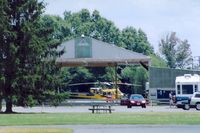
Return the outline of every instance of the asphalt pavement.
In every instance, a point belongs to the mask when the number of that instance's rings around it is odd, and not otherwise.
[[[76,112],[92,112],[87,109],[92,108],[89,106],[60,106],[56,107],[44,106],[37,106],[39,107],[34,107],[30,108],[30,107],[25,108],[21,107],[13,107],[13,111],[21,113],[59,113]],[[136,107],[128,108],[125,106],[112,106],[113,110],[114,109],[116,110],[112,113],[119,112],[199,112],[196,109],[184,110],[180,108],[165,106],[147,106],[147,108]],[[2,109],[3,111],[5,110],[5,106],[4,105]]]
[[[74,133],[157,133],[155,132],[160,133],[199,133],[200,131],[200,126],[192,126],[186,125],[182,126],[170,125],[166,126],[160,125],[86,125],[88,126],[84,125],[85,126],[78,125],[80,126],[71,127],[74,131]]]
[[[41,125],[39,126],[18,126],[0,127],[1,128],[68,128],[73,129],[74,133],[199,133],[200,131],[200,126],[198,125],[49,125],[45,126]]]

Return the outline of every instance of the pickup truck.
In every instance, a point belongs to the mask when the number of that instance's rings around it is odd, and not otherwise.
[[[185,100],[181,101],[183,106],[184,111],[185,110],[189,110],[191,108],[196,108],[196,110],[200,110],[200,92],[195,92],[192,96],[192,97],[187,100]]]

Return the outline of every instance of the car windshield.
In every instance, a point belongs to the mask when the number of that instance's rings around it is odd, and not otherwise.
[[[139,95],[133,95],[132,94],[131,99],[138,100],[144,99],[143,96]]]

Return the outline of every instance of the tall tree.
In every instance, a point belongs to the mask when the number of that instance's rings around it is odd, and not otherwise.
[[[182,41],[180,43],[182,44],[178,46],[177,47],[178,54],[177,52],[176,57],[176,66],[179,68],[185,68],[187,67],[191,64],[192,60],[192,55],[191,57],[192,53],[190,47],[190,45],[187,40]]]
[[[136,52],[146,54],[144,55],[149,55],[153,53],[153,48],[148,41],[146,34],[140,29],[138,30],[134,29],[136,28],[130,27],[126,27],[128,28],[123,29],[121,35],[121,42],[120,40],[121,46],[125,47],[125,48]]]
[[[165,58],[169,67],[171,68],[175,68],[176,67],[175,62],[176,64],[176,58],[175,56],[176,52],[176,48],[175,48],[178,44],[179,39],[176,37],[176,33],[174,32],[173,32],[169,35],[167,35],[165,39],[161,39],[161,43],[160,41],[159,46],[161,53]]]
[[[191,63],[192,55],[191,57],[192,51],[191,53],[190,45],[187,40],[182,41],[177,37],[175,32],[173,32],[169,35],[167,35],[165,39],[161,39],[160,43],[159,44],[160,51],[164,58],[167,62],[168,67],[173,68],[184,68],[188,67],[189,63]]]
[[[2,42],[0,42],[0,110],[1,112],[2,104],[1,106],[2,102],[3,95],[2,92],[3,94],[3,89],[2,89],[4,86],[5,77],[4,74],[3,60],[4,56],[3,56],[4,54]],[[5,31],[6,33],[7,25],[8,27],[7,20],[8,19],[5,15],[4,17],[4,10],[7,8],[4,6],[6,2],[6,0],[2,0],[0,3],[0,17],[1,15],[0,24],[0,40],[3,40],[3,36],[2,36]]]
[[[59,73],[59,68],[55,64],[56,57],[62,54],[62,51],[57,51],[56,49],[60,42],[59,40],[55,40],[53,34],[53,29],[50,27],[46,27],[40,20],[41,15],[44,10],[44,3],[36,0],[2,0],[0,3],[1,14],[0,29],[1,27],[0,44],[1,74],[1,82],[2,86],[1,91],[6,103],[6,113],[12,113],[12,104],[23,106],[32,106],[36,104],[39,104],[48,99],[60,98],[59,97],[55,97],[60,80],[58,75]]]
[[[45,24],[42,24],[46,27],[50,27],[52,28],[54,32],[53,33],[53,37],[56,39],[62,40],[63,41],[67,39],[69,39],[70,35],[71,35],[70,26],[71,25],[67,25],[69,24],[65,22],[62,18],[58,16],[49,15],[45,15],[41,17],[42,22]]]
[[[74,13],[69,12],[65,11],[64,14],[64,18],[67,24],[68,23],[71,27],[71,36],[74,37],[80,36],[83,34],[86,36],[92,37],[99,40],[110,43],[117,44],[119,40],[118,39],[120,32],[118,28],[114,25],[114,23],[101,16],[97,10],[94,10],[92,14],[86,9],[82,9],[80,12]]]

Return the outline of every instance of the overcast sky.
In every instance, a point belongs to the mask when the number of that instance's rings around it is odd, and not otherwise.
[[[200,0],[44,0],[48,4],[46,8],[46,13],[49,14],[58,15],[62,16],[65,10],[75,12],[79,11],[84,8],[85,8],[91,11],[96,10],[100,11],[100,15],[108,19],[109,20],[113,21],[118,28],[122,29],[128,26],[132,26],[135,28],[141,28],[147,35],[150,42],[154,47],[156,52],[158,52],[158,44],[161,38],[162,38],[172,31],[176,32],[178,37],[182,40],[187,39],[191,45],[191,49],[194,56],[200,56]]]

